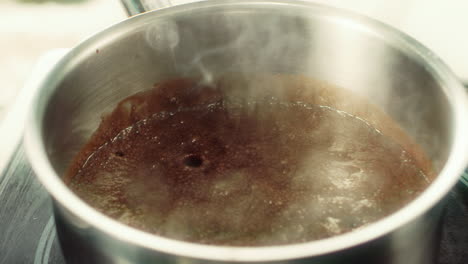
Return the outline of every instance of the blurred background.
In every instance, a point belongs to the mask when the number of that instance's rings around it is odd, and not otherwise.
[[[117,22],[124,20],[126,16],[119,0],[0,0],[0,79],[3,83],[0,87],[0,123],[5,116],[31,72],[40,55],[50,50],[58,48],[71,48],[87,37]],[[468,80],[468,0],[314,0],[326,4],[352,10],[370,16],[399,28],[417,39],[430,48],[446,62],[461,79]],[[162,4],[181,4],[196,0],[153,0]]]
[[[19,91],[29,76],[35,63],[43,52],[57,48],[70,48],[76,45],[82,40],[94,33],[124,19],[126,15],[119,1],[115,0],[0,0],[0,79],[2,83],[0,90],[0,123],[17,96]]]

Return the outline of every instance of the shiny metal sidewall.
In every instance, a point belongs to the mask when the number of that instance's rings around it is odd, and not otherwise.
[[[283,261],[255,262],[261,264],[279,264],[286,263],[309,264],[427,264],[437,263],[441,233],[441,218],[446,201],[442,201],[424,215],[387,236],[378,239],[349,249],[320,256],[301,259],[294,259]],[[57,231],[61,247],[68,264],[102,264],[129,263],[192,264],[213,264],[217,263],[234,264],[240,262],[216,261],[190,258],[158,252],[134,246],[116,239],[90,225],[54,201],[54,212]]]
[[[300,5],[256,3],[261,12],[244,3],[235,10],[235,5],[212,7],[218,1],[206,1],[196,13],[196,5],[168,9],[135,17],[98,34],[71,51],[42,85],[41,95],[37,96],[26,137],[26,146],[29,158],[40,180],[56,200],[57,229],[69,263],[227,263],[233,258],[245,260],[274,260],[266,263],[360,263],[425,264],[433,262],[441,208],[435,206],[456,182],[457,173],[461,172],[466,154],[461,147],[468,146],[464,135],[467,130],[460,113],[466,110],[464,94],[460,95],[459,85],[451,72],[423,47],[395,31],[359,17],[347,16],[317,7],[308,9]],[[419,138],[422,146],[426,143],[440,159],[443,166],[450,159],[456,161],[449,164],[430,188],[413,202],[398,212],[363,229],[322,241],[284,246],[284,250],[261,247],[248,249],[212,247],[169,241],[132,229],[104,216],[84,203],[67,188],[59,178],[76,152],[71,146],[79,149],[100,122],[100,116],[123,98],[164,79],[180,76],[181,69],[169,65],[186,66],[200,48],[212,48],[229,42],[231,36],[222,30],[222,21],[231,26],[234,21],[258,21],[258,32],[263,32],[262,22],[271,19],[270,12],[285,17],[298,31],[295,37],[308,40],[292,42],[286,33],[280,44],[290,48],[284,54],[289,60],[270,57],[257,63],[254,56],[246,56],[245,50],[236,48],[205,60],[202,69],[223,70],[232,63],[232,59],[238,60],[237,66],[251,65],[251,69],[266,72],[299,74],[313,78],[321,77],[325,81],[359,92],[381,107],[404,127],[414,124],[406,117],[425,108],[420,114],[421,128],[408,133]],[[180,41],[183,45],[173,54],[169,47],[147,45],[147,32],[161,36],[171,36],[173,26],[181,24],[186,30],[178,37],[194,41]],[[410,90],[418,100],[411,100],[404,96]],[[166,27],[146,28],[155,23],[165,23]],[[195,259],[196,257],[223,260],[218,262]],[[213,32],[207,33],[203,25],[212,25]],[[216,20],[211,19],[216,10],[220,14]],[[269,252],[262,259],[257,252]],[[300,256],[312,258],[291,260]],[[254,46],[248,55],[257,52]],[[265,40],[258,38],[260,47]],[[383,89],[375,89],[377,83]],[[209,38],[212,33],[218,38]],[[228,12],[232,16],[226,21]],[[346,43],[346,49],[339,43]]]

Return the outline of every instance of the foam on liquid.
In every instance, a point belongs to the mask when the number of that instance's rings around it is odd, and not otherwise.
[[[194,242],[220,245],[255,246],[296,243],[329,237],[356,229],[382,218],[399,209],[423,191],[429,182],[412,157],[398,144],[360,118],[334,108],[300,102],[285,102],[272,98],[271,99],[238,103],[227,102],[222,99],[180,107],[175,111],[160,111],[125,128],[82,160],[69,183],[74,192],[98,210],[126,224],[156,234],[171,238]]]

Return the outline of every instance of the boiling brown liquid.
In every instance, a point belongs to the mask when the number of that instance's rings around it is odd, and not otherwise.
[[[328,106],[283,100],[273,97],[250,97],[237,100],[225,95],[220,87],[205,87],[188,80],[177,80],[160,84],[156,90],[136,95],[119,104],[118,108],[106,119],[72,166],[69,173],[69,186],[83,199],[101,212],[131,226],[153,233],[171,238],[209,244],[248,246],[296,243],[324,238],[350,231],[377,220],[397,210],[423,191],[429,182],[418,160],[401,146],[363,119]],[[161,107],[158,112],[145,111],[144,118],[136,117],[137,107],[143,103],[152,103]],[[115,133],[118,126],[126,128]]]

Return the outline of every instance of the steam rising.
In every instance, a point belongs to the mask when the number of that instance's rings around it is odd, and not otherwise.
[[[354,62],[361,57],[386,58],[386,53],[379,49],[363,52],[356,37],[340,30],[331,33],[292,14],[274,16],[260,12],[255,17],[229,12],[206,15],[203,11],[194,10],[187,18],[156,19],[145,31],[144,39],[157,56],[160,67],[164,67],[180,80],[160,82],[153,91],[126,98],[102,124],[96,138],[111,125],[122,123],[122,127],[111,129],[119,132],[87,158],[71,185],[75,191],[102,211],[130,225],[168,237],[202,243],[236,245],[264,245],[298,243],[340,234],[360,228],[393,212],[418,195],[428,184],[425,174],[431,179],[430,164],[425,156],[389,116],[356,94],[372,94],[368,84],[391,86],[387,77],[381,74],[365,76],[370,68],[353,69]],[[349,83],[353,92],[332,86],[327,83],[296,75],[298,72],[343,84]],[[194,156],[197,162],[188,169],[183,157]],[[376,93],[374,98],[390,96],[392,90],[386,88],[385,93]],[[344,45],[358,52],[343,51]],[[151,145],[151,151],[144,150]]]
[[[194,13],[191,19],[201,19],[195,23],[189,20],[167,21],[156,21],[146,32],[145,38],[148,44],[158,52],[170,52],[172,59],[171,63],[180,76],[201,76],[202,84],[212,84],[216,77],[229,72],[246,73],[259,73],[269,69],[268,73],[283,71],[285,67],[294,66],[294,60],[306,54],[301,54],[304,50],[306,30],[299,19],[283,19],[279,17],[265,16],[259,24],[257,19],[242,18],[220,15],[214,15],[206,18]]]
[[[374,39],[376,32],[352,20],[330,17],[326,20],[322,18],[303,19],[308,16],[297,9],[295,13],[281,12],[267,9],[252,16],[248,10],[217,12],[208,15],[203,11],[193,11],[190,16],[157,20],[145,30],[145,41],[157,53],[170,54],[163,67],[170,67],[174,77],[198,77],[202,84],[216,86],[214,82],[222,76],[236,73],[236,79],[247,84],[251,83],[252,75],[283,73],[302,74],[346,89],[358,96],[363,96],[371,103],[380,106],[409,133],[432,159],[437,169],[444,165],[449,142],[441,142],[448,137],[447,131],[438,127],[449,127],[446,108],[436,114],[431,104],[438,106],[446,104],[444,95],[437,91],[436,82],[426,69],[398,47],[392,47],[393,43],[387,43]],[[275,90],[262,85],[267,90],[270,96],[282,100],[288,87],[283,87],[273,82]],[[254,86],[243,87],[242,93],[247,101],[259,91],[257,82]],[[363,110],[355,115],[373,120],[372,111]],[[355,108],[348,104],[348,108]]]
[[[416,162],[426,169],[427,162],[419,150],[413,150],[414,145],[388,117],[366,101],[347,92],[332,87],[325,83],[312,81],[299,77],[273,74],[306,72],[351,88],[355,93],[363,95],[369,94],[387,106],[386,98],[391,96],[391,89],[370,90],[380,84],[384,87],[392,85],[387,72],[374,74],[369,67],[356,68],[359,61],[370,57],[391,65],[388,52],[371,42],[365,42],[346,31],[328,32],[294,16],[272,16],[260,13],[256,17],[219,14],[206,15],[195,11],[187,18],[156,21],[145,32],[145,41],[157,53],[169,53],[167,67],[171,67],[177,76],[198,78],[200,87],[220,88],[226,102],[239,104],[262,125],[271,110],[272,104],[285,101],[305,105],[315,104],[338,109],[350,117],[357,119],[405,147],[397,156],[408,162],[415,156]],[[290,222],[290,227],[278,226],[280,232],[257,239],[268,241],[301,241],[304,232],[311,228],[303,223],[313,223],[322,227],[330,234],[340,234],[357,224],[331,208],[355,214],[363,214],[360,225],[364,225],[379,218],[384,210],[376,197],[385,190],[374,189],[374,196],[365,194],[366,190],[359,185],[371,180],[361,166],[355,166],[357,157],[344,161],[331,156],[324,160],[314,158],[318,149],[313,149],[308,153],[303,153],[301,169],[295,174],[292,184],[297,186],[330,185],[331,191],[308,196],[297,203],[289,203],[278,223]],[[165,233],[183,240],[190,231],[184,220],[193,218],[198,213],[185,210],[176,211],[168,217]],[[349,151],[348,136],[339,141],[338,131],[344,131],[341,123],[328,122],[328,131],[336,136],[322,151],[346,156]],[[224,213],[229,213],[231,224],[240,228],[247,221],[241,212],[253,205],[247,196],[232,204],[227,204]],[[230,192],[222,188],[246,188],[241,171],[233,173],[225,182],[219,182],[205,192]],[[310,176],[321,169],[330,173],[329,177],[319,178]],[[414,175],[424,181],[424,174],[416,170]],[[374,185],[387,180],[376,177]],[[304,61],[310,57],[314,57],[316,61]],[[351,132],[351,137],[362,136]],[[310,36],[315,29],[317,36]],[[335,61],[331,66],[326,60]],[[303,206],[309,202],[311,207]]]

